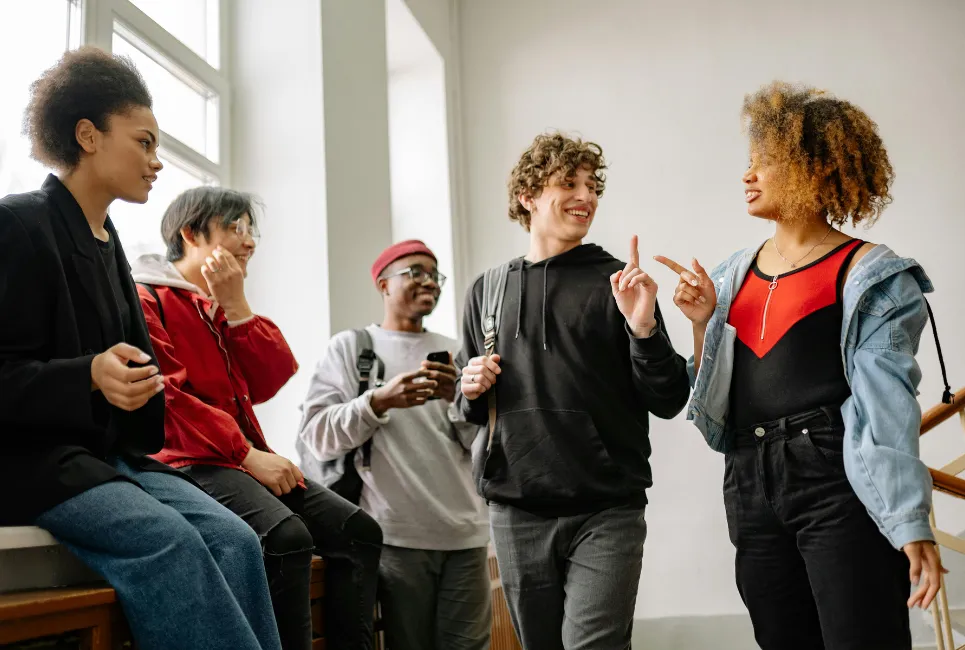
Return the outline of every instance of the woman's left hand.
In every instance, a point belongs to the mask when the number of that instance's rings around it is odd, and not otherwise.
[[[921,609],[927,609],[931,604],[941,585],[942,575],[949,572],[942,566],[935,544],[930,541],[916,541],[905,545],[902,549],[910,561],[910,578],[912,585],[918,587],[906,603],[910,609],[918,605]]]

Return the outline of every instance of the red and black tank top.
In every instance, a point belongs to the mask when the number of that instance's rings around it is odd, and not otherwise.
[[[843,276],[851,260],[863,242],[855,239],[844,243],[816,261],[776,277],[764,275],[755,260],[730,308],[728,322],[736,328],[737,335],[730,395],[729,426],[743,428],[824,406],[839,406],[851,395],[842,360],[840,339],[843,315],[842,298]]]

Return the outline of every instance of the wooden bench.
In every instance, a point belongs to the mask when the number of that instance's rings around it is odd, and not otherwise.
[[[24,643],[52,637],[73,637],[77,647],[83,650],[119,650],[133,647],[130,633],[113,589],[105,584],[91,586],[47,589],[0,594],[0,648],[12,644],[15,648]],[[520,645],[514,633],[500,583],[499,570],[494,554],[490,550],[489,569],[493,609],[492,634],[492,650],[520,650]],[[311,615],[313,635],[313,650],[324,650],[326,646],[323,601],[325,594],[325,564],[323,559],[317,556],[313,558],[310,585]],[[376,648],[384,648],[382,623],[376,611]]]
[[[113,589],[105,585],[60,588],[0,594],[0,646],[68,635],[76,637],[78,647],[83,650],[118,650],[132,647],[130,633]],[[313,650],[325,650],[324,622],[322,600],[325,594],[324,575],[325,561],[317,556],[313,558],[310,593],[313,631]]]

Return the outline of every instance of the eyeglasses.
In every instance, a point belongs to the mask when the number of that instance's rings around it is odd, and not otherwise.
[[[239,238],[243,241],[250,236],[257,246],[261,237],[260,232],[247,221],[245,219],[239,218],[234,222],[235,226],[235,231]]]
[[[420,266],[411,266],[388,275],[382,277],[386,279],[407,274],[408,274],[413,281],[419,284],[424,285],[433,282],[441,289],[444,285],[447,278],[437,270],[427,270]]]

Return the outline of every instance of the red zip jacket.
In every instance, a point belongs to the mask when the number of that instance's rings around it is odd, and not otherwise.
[[[271,452],[252,406],[270,400],[297,371],[298,365],[280,330],[271,320],[258,316],[230,327],[222,308],[186,281],[174,267],[159,256],[149,255],[136,260],[134,271],[135,282],[153,285],[162,308],[144,285],[137,287],[152,343],[165,383],[165,448],[153,457],[173,467],[201,464],[238,468],[252,445],[259,450]]]

